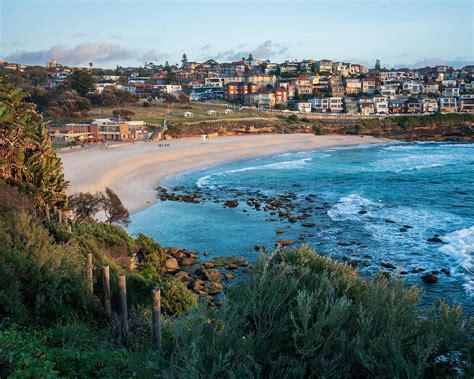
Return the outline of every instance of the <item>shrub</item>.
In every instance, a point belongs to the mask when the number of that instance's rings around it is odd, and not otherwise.
[[[406,288],[399,282],[388,283],[384,276],[366,282],[349,267],[313,253],[308,247],[297,250],[277,252],[270,257],[264,257],[259,260],[249,278],[242,284],[228,291],[228,299],[220,309],[196,310],[176,322],[172,336],[168,371],[170,376],[185,377],[207,376],[246,377],[416,377],[435,373],[439,376],[455,376],[455,366],[467,368],[468,351],[467,326],[458,308],[441,305],[435,310],[419,310],[420,292],[417,288]],[[453,354],[463,358],[452,360]]]
[[[148,279],[152,279],[162,274],[162,265],[166,257],[164,252],[160,245],[150,238],[139,232],[136,241],[138,248],[136,255],[139,263],[139,268],[140,274],[144,277]]]
[[[59,319],[63,319],[90,312],[93,306],[93,299],[86,294],[85,288],[84,261],[76,244],[56,244],[44,226],[30,215],[23,213],[16,215],[9,213],[0,219],[0,314],[13,319],[19,323],[23,323],[31,319],[40,324],[53,322]]]
[[[320,135],[324,134],[322,128],[320,126],[316,125],[313,126],[313,131],[315,135]]]
[[[288,116],[288,121],[293,122],[297,122],[298,120],[298,119],[297,115],[293,115],[295,114]]]
[[[151,349],[134,352],[114,343],[110,338],[105,330],[101,330],[91,325],[82,323],[74,323],[65,325],[54,325],[44,330],[38,331],[27,330],[16,326],[0,329],[0,377],[23,378],[70,377],[153,377],[158,372],[161,362],[160,353]]]

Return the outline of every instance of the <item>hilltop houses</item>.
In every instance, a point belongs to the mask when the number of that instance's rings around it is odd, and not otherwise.
[[[114,88],[129,91],[141,100],[162,100],[167,96],[178,97],[185,92],[194,103],[219,99],[235,104],[269,110],[298,110],[303,113],[313,112],[320,113],[348,113],[354,115],[412,114],[442,112],[473,113],[474,77],[474,65],[458,69],[444,65],[414,69],[370,69],[360,64],[327,59],[313,60],[287,61],[279,63],[249,57],[233,62],[219,62],[212,60],[201,62],[186,61],[181,65],[155,65],[150,63],[141,68],[119,68],[112,70],[101,70],[101,75],[96,76],[95,92],[100,95],[104,90]],[[42,85],[46,88],[66,86],[73,71],[79,68],[68,68],[54,61],[47,63],[48,77]],[[23,66],[2,62],[4,68],[21,71]]]

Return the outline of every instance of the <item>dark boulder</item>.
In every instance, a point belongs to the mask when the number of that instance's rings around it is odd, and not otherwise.
[[[433,274],[426,274],[422,276],[421,277],[422,281],[426,284],[435,284],[438,280],[437,276]]]

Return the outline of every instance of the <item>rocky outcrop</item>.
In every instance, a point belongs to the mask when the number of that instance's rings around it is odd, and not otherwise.
[[[318,130],[325,134],[345,134],[368,135],[408,141],[413,140],[439,140],[474,141],[474,115],[457,114],[411,117],[402,117],[366,118],[345,116],[330,118],[323,118],[314,114],[304,115],[308,122],[289,122],[286,115],[282,114],[276,118],[264,120],[208,122],[191,125],[180,124],[175,126],[172,131],[168,131],[173,138],[178,138],[196,136],[203,134],[214,136],[252,134],[277,133],[285,134],[296,133],[313,133]]]

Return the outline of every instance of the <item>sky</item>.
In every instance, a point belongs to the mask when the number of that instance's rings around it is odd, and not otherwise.
[[[257,59],[269,59],[273,62],[300,59],[328,59],[362,63],[372,67],[377,58],[387,67],[419,67],[443,63],[461,67],[474,62],[474,0],[294,0],[209,0],[205,1],[173,0],[0,0],[0,58],[9,62],[43,65],[52,58],[64,65],[85,66],[91,61],[95,67],[140,66],[146,62],[161,63],[178,63],[185,52],[189,60],[200,61],[213,58],[221,62],[237,60],[251,53]]]

